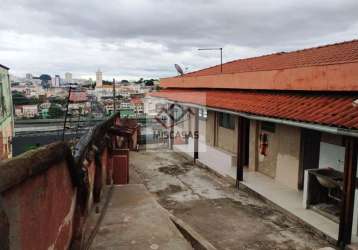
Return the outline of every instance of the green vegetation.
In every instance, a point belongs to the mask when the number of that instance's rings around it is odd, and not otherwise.
[[[67,100],[66,98],[56,97],[52,97],[48,98],[48,99],[50,103],[59,104],[62,106],[66,104],[67,104]]]
[[[35,105],[40,103],[39,99],[34,97],[28,98],[22,93],[17,91],[13,91],[12,94],[13,104],[16,105]]]
[[[50,118],[59,118],[63,116],[64,114],[64,112],[59,105],[52,103],[50,107],[49,106],[48,114]]]

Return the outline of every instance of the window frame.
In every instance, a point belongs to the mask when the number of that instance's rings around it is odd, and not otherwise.
[[[218,118],[218,125],[221,127],[228,129],[234,130],[235,128],[235,116],[227,113],[224,113],[220,112]]]

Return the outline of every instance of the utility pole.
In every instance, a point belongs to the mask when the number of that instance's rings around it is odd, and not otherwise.
[[[62,141],[65,141],[65,133],[67,126],[66,128],[68,114],[70,101],[71,96],[71,92],[72,88],[70,85],[69,89],[67,103],[65,116],[63,130]]]
[[[116,95],[115,82],[115,78],[113,78],[112,89],[113,87],[113,113],[116,113],[116,102],[115,98],[116,100]]]

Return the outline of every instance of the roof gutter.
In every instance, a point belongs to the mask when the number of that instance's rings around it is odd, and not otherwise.
[[[323,125],[295,121],[269,117],[254,115],[246,113],[233,111],[224,109],[210,107],[208,106],[198,105],[190,103],[186,103],[169,100],[165,98],[157,97],[156,98],[166,99],[169,103],[182,103],[183,105],[195,108],[205,108],[209,110],[219,112],[226,113],[243,117],[248,119],[260,121],[269,122],[286,125],[309,129],[322,132],[339,135],[353,137],[358,138],[358,130],[353,130],[345,129],[334,127]]]

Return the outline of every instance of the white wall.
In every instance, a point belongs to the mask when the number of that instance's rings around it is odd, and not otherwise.
[[[223,176],[228,176],[234,178],[236,181],[236,170],[237,172],[236,163],[236,157],[235,155],[213,147],[206,145],[205,150],[200,143],[199,148],[199,157],[198,161],[203,164],[210,168],[218,173]],[[202,150],[200,150],[200,147],[202,147]]]
[[[324,142],[321,142],[320,145],[319,166],[319,168],[332,168],[337,170],[338,171],[343,172],[344,168],[345,148],[346,147],[336,145]]]
[[[319,167],[320,168],[332,168],[338,171],[343,173],[344,171],[345,149],[345,147],[325,142],[321,142],[320,144]],[[358,228],[357,224],[358,220],[358,191],[356,188],[354,206],[353,225],[352,234],[358,235],[357,234]],[[357,173],[357,178],[358,176],[358,171]]]

